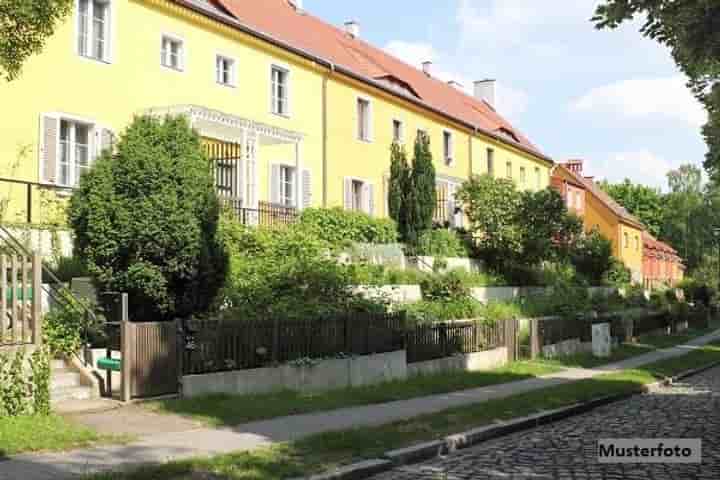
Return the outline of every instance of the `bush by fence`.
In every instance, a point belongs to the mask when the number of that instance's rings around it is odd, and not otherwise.
[[[194,346],[183,353],[183,371],[184,375],[256,368],[305,359],[329,358],[344,355],[364,355],[394,351],[403,349],[404,314],[349,313],[332,317],[303,320],[289,320],[277,321],[263,320],[241,321],[190,321],[187,326]]]

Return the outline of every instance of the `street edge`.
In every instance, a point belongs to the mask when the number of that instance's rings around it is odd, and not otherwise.
[[[671,385],[675,382],[706,371],[720,365],[720,361],[715,361],[701,367],[691,369],[623,393],[599,397],[591,400],[506,421],[498,422],[459,433],[447,436],[442,439],[394,450],[386,451],[381,458],[371,459],[346,466],[333,471],[306,477],[301,477],[294,480],[361,480],[400,466],[417,463],[471,447],[486,441],[524,430],[548,424],[577,415],[582,414],[603,406],[623,400],[659,387]]]

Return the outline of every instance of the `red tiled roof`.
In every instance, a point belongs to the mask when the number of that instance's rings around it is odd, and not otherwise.
[[[555,168],[561,168],[576,181],[583,185],[585,189],[593,195],[602,203],[623,221],[633,226],[644,230],[645,227],[639,219],[631,214],[622,206],[613,199],[591,179],[575,172],[568,168],[564,164],[560,164]]]
[[[657,239],[654,236],[647,232],[643,232],[643,242],[646,249],[654,250],[660,252],[666,253],[677,257],[677,251],[668,244]]]
[[[358,38],[351,37],[344,31],[304,11],[298,11],[285,0],[211,0],[206,10],[222,8],[247,29],[318,57],[373,82],[381,83],[389,77],[396,79],[410,87],[406,95],[449,117],[496,136],[507,143],[512,144],[547,161],[553,161],[546,156],[520,132],[485,102],[475,99],[440,80],[432,77]],[[174,0],[182,4],[194,3],[196,9],[198,0]],[[502,131],[511,132],[510,137]]]

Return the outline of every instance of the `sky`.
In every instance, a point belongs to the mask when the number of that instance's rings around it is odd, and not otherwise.
[[[667,48],[643,37],[636,22],[612,31],[597,31],[589,21],[599,0],[432,0],[364,1],[304,0],[304,9],[336,25],[352,19],[360,23],[362,38],[416,66],[427,59],[433,61],[433,74],[444,80],[457,80],[471,92],[473,80],[497,79],[497,109],[543,151],[557,161],[573,158],[584,159],[586,174],[614,181],[626,179],[665,189],[667,172],[685,163],[701,165],[707,149],[699,131],[707,115],[685,86],[686,79],[675,65]]]

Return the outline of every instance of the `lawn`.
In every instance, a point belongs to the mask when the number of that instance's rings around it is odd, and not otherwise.
[[[306,475],[363,459],[376,457],[385,451],[439,438],[449,434],[492,423],[497,420],[509,419],[564,406],[611,394],[638,391],[642,386],[657,381],[657,375],[671,375],[720,360],[720,343],[691,352],[683,356],[651,364],[641,368],[602,375],[598,377],[505,398],[448,410],[436,414],[426,415],[378,427],[361,428],[312,436],[295,442],[286,443],[253,452],[239,453],[212,458],[168,463],[164,465],[143,468],[133,472],[95,475],[87,478],[93,480],[179,480],[207,478],[206,473],[217,475],[217,479],[223,478],[237,480],[273,480]]]
[[[521,380],[559,371],[562,367],[534,362],[517,362],[508,366],[489,371],[477,372],[456,372],[437,375],[416,377],[403,381],[396,381],[370,386],[345,389],[316,393],[301,393],[290,391],[269,394],[240,396],[234,395],[215,395],[186,399],[171,399],[148,403],[146,407],[158,413],[172,413],[190,417],[212,426],[230,426],[252,421],[289,415],[331,410],[346,407],[374,404],[463,390]]]
[[[75,424],[55,415],[45,416],[5,417],[0,418],[0,458],[5,456],[22,452],[53,451],[59,451],[94,445],[104,440],[92,430]]]

